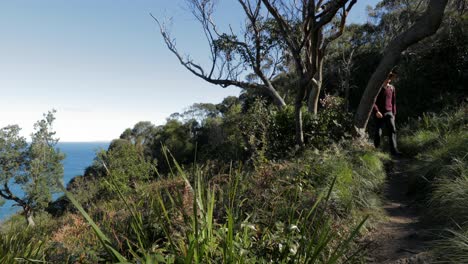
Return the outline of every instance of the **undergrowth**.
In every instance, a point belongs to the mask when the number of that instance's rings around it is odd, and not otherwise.
[[[412,175],[414,177],[412,189],[426,204],[425,209],[426,219],[437,225],[440,232],[440,238],[434,245],[434,249],[441,263],[467,263],[468,257],[468,249],[466,237],[468,230],[468,176],[468,108],[465,104],[456,109],[448,110],[440,114],[424,115],[420,120],[405,128],[403,132],[405,135],[402,139],[402,150],[415,156],[415,161]]]
[[[64,190],[68,201],[73,205],[58,216],[44,215],[33,230],[23,229],[25,220],[5,222],[0,247],[24,245],[19,251],[9,247],[5,256],[11,259],[21,258],[52,263],[361,263],[362,248],[355,242],[359,235],[372,225],[379,216],[380,195],[385,177],[383,162],[388,157],[369,148],[355,146],[350,142],[335,145],[324,151],[309,150],[292,160],[277,162],[262,160],[255,163],[255,167],[229,166],[216,170],[208,164],[183,168],[168,154],[165,159],[170,165],[170,174],[133,181],[130,188],[120,188],[123,179],[133,179],[113,174],[116,169],[121,173],[121,166],[115,167],[112,162],[103,164],[107,172],[106,178],[95,178],[85,184],[76,182],[74,187],[83,189]],[[99,198],[100,186],[106,187],[106,195]],[[18,242],[9,243],[7,239]]]

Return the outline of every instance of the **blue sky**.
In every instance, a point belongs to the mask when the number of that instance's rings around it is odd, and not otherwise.
[[[238,95],[239,90],[235,87],[224,89],[207,83],[186,72],[165,46],[156,26],[149,13],[161,18],[173,17],[173,34],[177,39],[179,50],[192,54],[194,58],[203,61],[207,54],[206,46],[199,27],[186,9],[184,0],[163,1],[111,0],[17,0],[0,2],[0,88],[1,92],[0,117],[0,128],[9,124],[20,124],[26,137],[32,132],[33,123],[42,117],[42,113],[54,108],[58,110],[55,128],[61,141],[107,141],[118,137],[123,130],[142,120],[147,120],[160,125],[170,113],[181,111],[195,102],[219,102],[228,95]],[[236,0],[219,0],[216,17],[223,25],[239,25],[241,13]],[[350,21],[363,23],[366,19],[365,6],[375,4],[378,0],[359,0],[350,15]]]

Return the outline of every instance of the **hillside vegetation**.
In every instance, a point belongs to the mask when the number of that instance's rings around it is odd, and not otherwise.
[[[168,117],[162,126],[144,120],[127,129],[105,149],[98,152],[93,163],[64,188],[57,180],[63,168],[59,163],[64,157],[58,149],[52,122],[55,118],[52,110],[38,124],[30,146],[18,133],[19,126],[4,127],[0,134],[0,196],[8,200],[16,198],[7,187],[13,181],[28,191],[23,200],[15,200],[24,210],[4,221],[0,228],[0,263],[345,263],[366,263],[371,252],[365,238],[387,219],[383,204],[388,172],[396,158],[387,154],[387,146],[377,150],[370,144],[371,139],[355,133],[353,117],[368,82],[392,39],[418,21],[429,1],[384,0],[369,10],[369,23],[346,25],[347,8],[338,8],[342,13],[326,23],[322,37],[330,35],[335,28],[344,29],[329,45],[320,61],[324,62],[312,88],[297,80],[307,79],[307,74],[298,75],[298,62],[318,55],[300,51],[293,54],[284,47],[292,44],[279,36],[281,25],[246,8],[246,14],[250,20],[248,45],[239,47],[236,36],[220,35],[210,46],[215,55],[224,58],[225,64],[247,69],[242,78],[258,89],[245,88],[238,97],[231,96],[216,104],[198,103]],[[417,196],[416,205],[422,212],[425,226],[433,230],[431,249],[437,261],[444,263],[468,263],[468,182],[467,169],[468,141],[466,85],[468,81],[468,18],[462,1],[449,1],[440,29],[433,35],[412,46],[403,53],[395,72],[398,107],[397,122],[400,148],[410,169],[403,173],[410,178],[409,195]],[[257,64],[251,62],[257,57],[248,55],[256,49],[267,49],[267,54],[276,52],[279,62],[269,58]],[[291,38],[305,28],[289,20]],[[163,36],[172,52],[177,51],[163,29]],[[196,73],[199,68],[192,62],[184,65]],[[261,71],[273,72],[271,80],[262,77]],[[371,117],[368,133],[372,135],[374,123]],[[52,201],[52,196],[58,189],[61,197]],[[200,11],[211,12],[205,5],[199,5]],[[207,5],[212,1],[190,1]],[[337,7],[332,4],[327,13]]]

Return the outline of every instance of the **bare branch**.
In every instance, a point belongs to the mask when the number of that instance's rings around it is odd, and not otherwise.
[[[260,0],[258,0],[255,9],[241,0],[238,1],[245,4],[245,12],[247,16],[251,21],[254,32],[255,40],[255,49],[253,53],[251,48],[247,42],[238,41],[236,37],[231,39],[228,35],[218,33],[215,26],[211,21],[211,9],[204,11],[205,6],[199,5],[199,1],[193,0],[194,8],[198,8],[195,14],[202,26],[209,44],[212,57],[210,70],[207,75],[202,66],[196,63],[188,56],[184,58],[179,52],[176,47],[175,40],[171,38],[164,24],[160,22],[157,18],[150,14],[159,26],[160,32],[167,47],[176,57],[182,66],[196,76],[208,82],[222,87],[235,86],[245,89],[260,89],[268,92],[275,101],[276,104],[281,107],[285,105],[284,101],[275,89],[268,78],[267,79],[261,70],[262,54],[261,34],[257,24],[257,20],[260,13]],[[224,59],[220,58],[219,53],[222,52],[217,46],[214,34],[220,38],[224,37],[223,41],[230,46],[236,51],[241,51],[240,56],[243,54],[247,56],[240,59],[233,59],[228,52],[229,58]],[[248,64],[260,78],[264,84],[238,81],[246,64]],[[219,72],[215,75],[215,69]],[[212,77],[217,74],[217,78]]]
[[[358,0],[353,0],[349,3],[348,7],[343,6],[342,9],[341,18],[339,27],[338,31],[328,37],[324,40],[321,48],[322,52],[325,52],[325,50],[329,44],[330,43],[337,39],[344,33],[346,22],[347,17],[351,9],[357,1]]]

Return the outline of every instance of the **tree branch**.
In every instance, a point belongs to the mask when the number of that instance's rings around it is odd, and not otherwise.
[[[353,0],[349,3],[348,7],[343,6],[342,9],[341,19],[338,31],[326,38],[323,42],[321,50],[324,52],[328,45],[332,42],[337,39],[344,33],[347,17],[352,7],[356,4],[357,0]]]
[[[270,2],[269,0],[262,0],[262,2],[266,7],[270,14],[274,17],[276,22],[278,23],[281,33],[283,36],[287,44],[291,50],[298,51],[299,49],[299,45],[292,35],[294,31],[293,30],[288,23],[279,12]]]
[[[315,20],[319,19],[316,23],[314,29],[315,30],[317,30],[321,28],[332,21],[336,14],[340,8],[344,7],[349,0],[334,0],[336,1],[331,1],[327,3],[327,7],[323,12],[316,16],[315,15]]]

